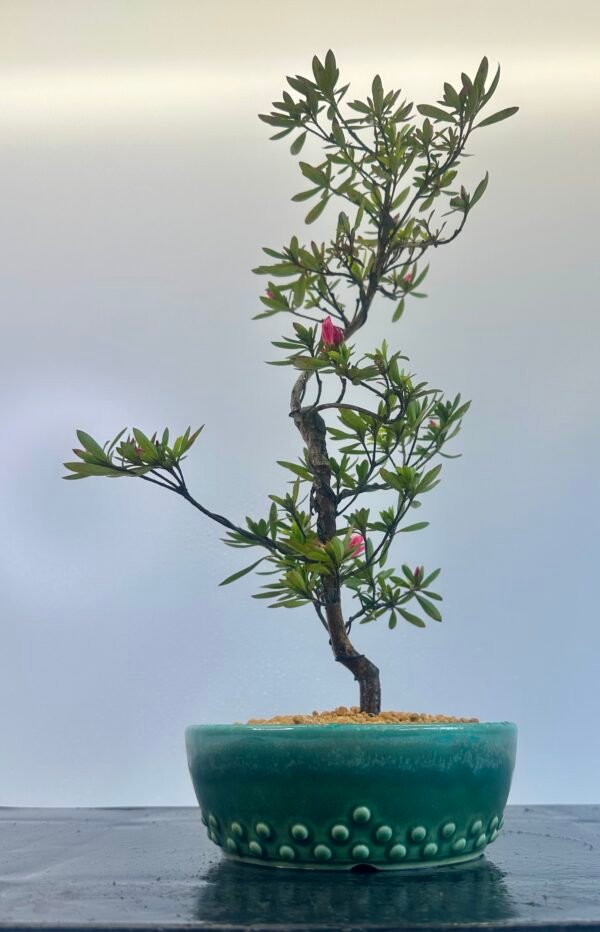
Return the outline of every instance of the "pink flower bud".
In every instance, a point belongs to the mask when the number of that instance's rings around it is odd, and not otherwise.
[[[438,422],[435,420],[429,420],[428,425],[430,429],[434,430],[438,428],[439,426]]]
[[[351,535],[349,542],[349,546],[353,553],[354,557],[360,556],[365,550],[365,542],[363,536],[359,533],[355,533]]]
[[[274,292],[272,290],[268,289],[266,291],[266,295],[269,299],[273,300],[276,297]]]
[[[412,282],[413,278],[413,274],[410,272],[404,275],[402,279],[404,283],[409,284]]]
[[[321,334],[321,341],[324,346],[328,346],[335,347],[341,344],[345,338],[345,331],[341,328],[334,325],[329,315],[322,321]]]
[[[423,569],[422,567],[418,566],[414,569],[413,575],[416,581],[418,581],[420,576],[422,575]]]

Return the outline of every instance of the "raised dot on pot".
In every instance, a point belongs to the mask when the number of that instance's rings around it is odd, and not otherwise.
[[[364,806],[357,806],[353,811],[352,816],[354,821],[358,823],[364,823],[368,822],[371,817],[371,813],[368,807]]]
[[[350,834],[349,830],[345,825],[341,824],[337,824],[332,827],[330,834],[333,840],[339,842],[343,842],[349,839]]]
[[[388,852],[388,857],[392,860],[400,860],[406,857],[407,851],[406,847],[401,844],[395,844]]]
[[[423,826],[415,826],[411,831],[410,836],[412,841],[417,843],[423,841],[427,834],[427,829]]]
[[[321,861],[325,861],[331,859],[332,853],[331,849],[327,846],[323,844],[318,844],[314,849],[313,854],[316,859]]]
[[[383,843],[388,842],[392,838],[393,832],[391,827],[387,825],[382,825],[377,829],[376,833],[376,837],[377,841]]]
[[[356,844],[352,849],[352,855],[353,859],[359,861],[363,861],[369,859],[370,855],[370,850],[367,845],[361,844]]]
[[[271,834],[271,830],[269,826],[263,821],[259,821],[255,827],[256,834],[260,837],[264,839],[268,839]]]
[[[296,855],[295,851],[291,846],[287,845],[282,845],[279,849],[279,855],[282,859],[291,861],[295,859]]]

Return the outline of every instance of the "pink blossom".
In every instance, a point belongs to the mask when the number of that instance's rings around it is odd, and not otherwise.
[[[355,533],[351,535],[349,542],[349,546],[353,553],[354,557],[360,556],[365,550],[365,542],[363,536],[359,533]]]
[[[345,331],[341,328],[334,325],[330,316],[328,316],[322,321],[321,340],[324,346],[330,346],[335,347],[342,343],[345,338]]]
[[[274,292],[272,290],[268,289],[266,291],[266,295],[269,299],[273,300],[276,297]]]
[[[439,425],[437,421],[435,420],[429,420],[428,427],[433,430],[437,429]]]
[[[403,277],[403,282],[407,284],[411,283],[413,279],[413,274],[409,272],[410,273],[406,273]]]

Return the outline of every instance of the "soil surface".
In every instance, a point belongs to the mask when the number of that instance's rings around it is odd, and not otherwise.
[[[425,713],[394,711],[384,711],[375,716],[360,712],[359,707],[355,706],[348,708],[343,705],[334,710],[321,712],[314,711],[309,714],[281,715],[266,719],[250,719],[246,724],[272,724],[276,725],[289,724],[403,724],[418,723],[422,724],[455,723],[476,723],[480,720],[476,718],[461,718],[444,715],[433,715]]]

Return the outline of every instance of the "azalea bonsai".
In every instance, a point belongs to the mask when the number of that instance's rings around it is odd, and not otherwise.
[[[378,667],[352,644],[353,627],[384,617],[391,629],[401,620],[423,628],[426,618],[440,622],[440,595],[432,588],[440,571],[402,565],[400,572],[386,565],[396,534],[422,530],[428,522],[412,518],[424,495],[437,485],[447,444],[457,434],[469,405],[458,395],[449,401],[406,368],[407,357],[386,343],[367,352],[357,346],[358,333],[367,324],[377,297],[392,303],[391,322],[401,321],[408,300],[426,297],[420,289],[427,272],[426,253],[455,240],[487,188],[488,174],[470,192],[458,181],[458,172],[472,133],[513,115],[515,106],[481,117],[498,85],[500,68],[488,83],[488,61],[484,57],[473,78],[463,73],[458,89],[445,82],[441,100],[414,108],[397,90],[386,90],[377,75],[366,98],[347,101],[349,84],[341,85],[334,53],[329,50],[323,62],[314,57],[311,77],[287,77],[289,89],[261,119],[276,131],[272,139],[292,137],[291,154],[298,157],[308,141],[320,144],[320,155],[298,164],[309,187],[292,197],[294,202],[314,201],[304,220],[310,225],[329,208],[333,228],[327,240],[306,242],[295,235],[279,249],[263,248],[270,261],[253,271],[268,278],[258,319],[279,315],[289,330],[273,344],[283,355],[270,364],[291,367],[294,373],[289,414],[304,444],[298,462],[279,462],[293,477],[289,490],[270,495],[269,513],[238,525],[195,499],[188,487],[181,464],[202,430],[189,429],[172,441],[168,430],[150,437],[139,429],[124,430],[102,446],[84,431],[78,431],[77,461],[66,463],[71,481],[91,476],[138,478],[172,492],[227,530],[224,542],[234,548],[259,550],[261,556],[223,581],[224,586],[254,570],[268,579],[255,596],[278,608],[312,608],[337,661],[348,668],[360,685],[360,711],[375,714],[382,708]]]

